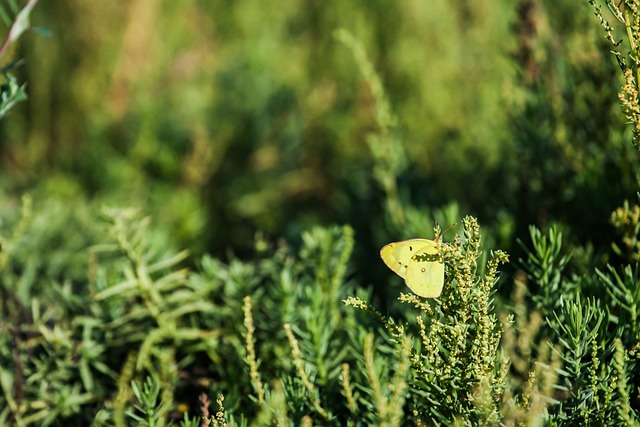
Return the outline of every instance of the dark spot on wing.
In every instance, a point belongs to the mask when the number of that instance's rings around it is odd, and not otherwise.
[[[438,253],[433,254],[423,253],[421,254],[417,254],[412,257],[413,260],[420,262],[428,262],[441,261]]]

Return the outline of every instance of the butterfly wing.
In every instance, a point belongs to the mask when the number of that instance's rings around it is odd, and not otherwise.
[[[406,267],[406,272],[404,277],[407,285],[413,292],[422,297],[434,298],[440,296],[444,283],[444,265],[438,252],[438,247],[436,242],[427,239],[425,244],[421,245],[417,251],[412,256]]]
[[[422,248],[428,245],[432,241],[425,239],[410,239],[403,241],[390,243],[384,246],[380,251],[380,255],[382,259],[388,267],[402,278],[406,277],[408,266],[413,256]]]

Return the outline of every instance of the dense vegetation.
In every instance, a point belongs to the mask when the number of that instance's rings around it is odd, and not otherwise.
[[[49,2],[0,1],[5,43],[0,49],[0,199],[0,425],[102,426],[301,425],[550,425],[640,425],[640,208],[638,204],[640,149],[640,11],[632,0],[610,3],[536,0],[315,2],[291,0],[276,8],[261,0],[205,1]],[[441,235],[440,254],[447,270],[443,294],[434,300],[417,297],[383,265],[377,250],[390,240]]]

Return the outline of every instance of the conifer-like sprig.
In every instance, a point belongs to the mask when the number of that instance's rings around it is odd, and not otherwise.
[[[526,303],[527,291],[525,279],[520,277],[516,280],[512,298],[512,314],[501,314],[503,332],[501,341],[500,374],[495,378],[500,383],[494,388],[496,395],[501,396],[500,411],[506,426],[527,425],[535,425],[543,420],[548,407],[554,402],[552,398],[557,381],[557,373],[560,367],[558,354],[552,351],[544,338],[539,336],[543,322],[543,318],[539,311],[530,309]]]
[[[633,415],[633,411],[630,405],[630,395],[627,380],[628,382],[627,364],[628,356],[620,338],[616,338],[614,342],[615,351],[613,361],[614,368],[617,376],[617,390],[619,397],[616,407],[619,419],[622,423],[624,425],[631,427],[637,425],[635,417]]]
[[[364,359],[369,386],[371,387],[373,399],[377,413],[380,425],[397,426],[401,425],[403,418],[403,408],[405,400],[405,392],[408,387],[406,378],[409,370],[411,354],[410,341],[406,336],[398,346],[398,356],[399,358],[393,366],[395,371],[387,384],[383,384],[377,368],[381,365],[376,362],[376,352],[374,346],[375,339],[373,334],[367,334],[365,338],[364,351]]]
[[[627,68],[624,72],[625,83],[622,87],[618,95],[618,97],[623,107],[624,113],[628,121],[634,125],[634,138],[637,140],[640,133],[640,110],[638,90],[638,86],[637,81],[631,68]]]
[[[189,317],[194,313],[205,313],[213,311],[215,307],[211,301],[204,300],[188,279],[188,270],[174,268],[189,255],[186,250],[173,254],[162,254],[151,238],[150,221],[148,217],[140,218],[138,210],[129,208],[119,209],[113,208],[103,210],[110,223],[107,231],[116,244],[96,246],[93,251],[100,256],[109,257],[119,256],[111,274],[120,278],[119,282],[111,283],[94,296],[96,301],[115,306],[135,306],[135,310],[114,319],[105,325],[106,330],[114,331],[126,342],[139,342],[136,370],[140,371],[146,366],[153,367],[150,361],[156,351],[168,342],[181,343],[188,341],[208,340],[218,335],[220,331],[211,331],[190,327]],[[148,328],[144,333],[140,333],[140,322],[144,322]],[[159,365],[164,369],[174,364],[170,363],[166,365]],[[135,305],[138,300],[143,304]]]
[[[621,247],[614,243],[612,247],[615,253],[620,256],[625,258],[630,261],[635,262],[640,261],[640,208],[637,204],[631,205],[626,199],[622,206],[615,209],[612,213],[610,219],[611,224],[616,228],[621,236],[623,246]]]
[[[357,297],[347,297],[343,302],[345,305],[360,309],[366,312],[379,321],[384,325],[386,329],[390,331],[394,337],[402,336],[404,333],[404,327],[401,325],[396,323],[393,319],[383,315],[377,310],[369,305],[367,302]]]
[[[344,395],[347,401],[347,406],[350,412],[354,415],[356,415],[357,405],[350,379],[350,369],[348,363],[343,363],[341,367],[341,382]]]
[[[633,144],[640,150],[640,109],[638,103],[638,96],[640,76],[640,15],[637,0],[604,0],[607,6],[617,21],[623,25],[628,47],[628,54],[620,51],[620,47],[623,43],[624,39],[616,41],[613,35],[615,28],[603,17],[600,6],[593,0],[588,0],[594,9],[594,13],[603,29],[607,38],[614,47],[612,51],[616,58],[624,75],[625,81],[618,96],[623,107],[625,115],[634,128]]]
[[[264,400],[264,388],[258,368],[258,362],[256,358],[254,339],[255,328],[253,322],[253,317],[251,311],[252,305],[250,296],[246,296],[244,299],[244,323],[246,330],[245,342],[246,350],[246,359],[249,366],[251,382],[257,395],[258,404],[262,404]]]
[[[620,40],[616,41],[613,35],[614,29],[604,17],[603,18],[601,6],[596,3],[595,0],[589,0],[589,2],[594,8],[594,14],[599,20],[600,24],[605,32],[607,38],[613,46],[618,46],[622,41]],[[619,9],[615,8],[617,9],[611,11],[618,20],[622,20],[624,19]]]
[[[227,423],[225,417],[224,399],[224,395],[223,394],[219,394],[216,400],[216,402],[218,406],[218,410],[215,415],[215,419],[216,423],[214,425],[217,427],[226,427]]]
[[[290,324],[285,324],[284,329],[290,345],[293,362],[296,368],[297,373],[308,394],[311,401],[316,410],[323,418],[328,419],[328,414],[321,404],[318,391],[307,375],[303,358],[298,341],[293,332]]]
[[[200,427],[207,427],[213,423],[213,418],[211,418],[209,413],[210,403],[209,399],[206,393],[202,392],[199,398],[200,403],[200,407],[202,414]]]

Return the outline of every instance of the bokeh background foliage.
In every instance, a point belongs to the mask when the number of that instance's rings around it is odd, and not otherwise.
[[[519,196],[513,170],[522,170],[521,157],[515,155],[517,132],[510,132],[509,126],[520,84],[511,55],[518,48],[513,26],[518,24],[517,11],[510,2],[422,2],[325,4],[321,2],[286,1],[277,8],[259,1],[183,2],[140,1],[93,4],[72,1],[40,4],[33,20],[52,29],[51,37],[27,36],[19,52],[26,62],[21,71],[34,101],[24,105],[2,126],[3,169],[11,179],[3,186],[13,191],[46,181],[49,193],[118,197],[135,203],[154,204],[163,221],[170,221],[182,242],[219,252],[228,247],[245,249],[256,228],[275,235],[296,236],[311,223],[322,222],[367,223],[357,227],[365,236],[375,231],[381,200],[371,177],[371,159],[366,146],[366,136],[376,129],[373,100],[350,51],[333,37],[335,29],[346,28],[361,42],[383,80],[398,125],[394,130],[411,160],[402,178],[403,197],[434,207],[455,203],[495,221],[506,201]],[[601,36],[588,19],[589,11],[566,4],[548,14],[540,7],[541,28],[554,43],[554,51],[541,40],[539,49],[552,54],[549,64],[592,68],[591,57],[571,58],[568,53],[601,55],[593,41]],[[560,8],[570,21],[580,20],[580,32],[586,52],[564,45],[565,22],[548,22],[557,13]],[[566,76],[555,76],[555,88],[545,87],[560,109],[579,107],[562,98]],[[601,94],[608,86],[599,81],[596,88]],[[533,153],[531,163],[543,161]],[[356,221],[366,214],[372,221]]]
[[[635,190],[634,157],[630,155],[614,96],[620,80],[588,7],[577,7],[569,2],[536,2],[533,12],[505,1],[330,3],[289,1],[276,8],[262,2],[167,2],[142,0],[88,5],[79,1],[43,3],[35,10],[34,21],[51,28],[50,38],[29,34],[18,53],[26,60],[21,72],[33,99],[2,124],[2,169],[10,179],[2,186],[11,191],[44,182],[46,192],[92,197],[118,197],[126,202],[153,204],[162,220],[171,222],[180,243],[220,253],[230,246],[245,251],[255,229],[292,238],[316,222],[352,222],[363,236],[377,232],[381,199],[371,176],[372,162],[366,146],[367,135],[376,129],[373,99],[349,50],[333,36],[336,29],[345,28],[361,42],[381,77],[398,124],[393,131],[410,161],[401,176],[403,199],[436,208],[456,203],[489,224],[516,223],[522,232],[530,224],[558,216],[575,227],[582,241],[604,229],[595,225],[623,198],[630,198]],[[593,214],[572,214],[576,204]],[[535,33],[528,36],[526,21],[532,19]],[[366,214],[372,221],[359,221]]]
[[[637,404],[637,364],[624,353],[638,341],[636,263],[639,231],[636,199],[639,160],[617,98],[623,76],[589,4],[563,0],[351,1],[284,0],[275,5],[258,0],[87,2],[40,2],[31,15],[32,24],[48,28],[49,35],[27,32],[3,65],[17,56],[25,61],[11,73],[26,85],[29,101],[18,104],[0,124],[0,257],[4,327],[18,320],[30,326],[6,334],[2,354],[19,372],[0,371],[0,384],[13,399],[4,420],[20,412],[24,423],[56,424],[61,418],[124,425],[139,416],[151,426],[185,411],[195,414],[197,390],[225,393],[228,419],[242,425],[245,416],[265,421],[319,422],[397,425],[394,408],[413,421],[538,422],[550,404],[548,423],[638,420],[628,403]],[[469,214],[480,219],[484,252],[477,252],[480,238],[470,219],[444,236],[464,255],[448,257],[448,278],[465,271],[432,309],[410,299],[395,301],[398,290],[376,253],[381,244],[407,237],[431,237],[435,221],[446,227]],[[489,249],[506,249],[514,260],[494,302],[489,296],[496,267]],[[447,385],[438,384],[442,366],[468,366],[474,360],[481,366],[470,380],[452,367]],[[483,283],[477,302],[466,305],[462,288]],[[253,309],[258,370],[247,348]],[[348,398],[343,362],[349,364],[356,392],[353,404]],[[367,318],[339,302],[356,293]],[[421,342],[417,312],[436,333]],[[512,365],[489,343],[500,342],[501,330]],[[23,388],[49,375],[53,379],[38,390]],[[422,351],[435,343],[444,352],[441,359]],[[453,394],[447,406],[435,398],[442,388]],[[314,389],[296,364],[304,358]],[[261,396],[256,371],[267,377]],[[606,409],[594,414],[584,407],[595,403]],[[22,411],[19,401],[31,402],[36,411]],[[466,397],[477,391],[482,397],[472,405]],[[96,418],[82,406],[105,410]],[[405,334],[394,323],[412,323]],[[449,349],[456,338],[468,344]],[[535,361],[551,368],[538,373]],[[456,364],[446,358],[460,350]],[[484,345],[473,338],[482,330]],[[13,11],[19,2],[3,1]]]

